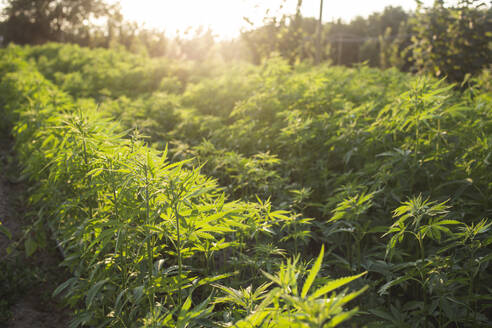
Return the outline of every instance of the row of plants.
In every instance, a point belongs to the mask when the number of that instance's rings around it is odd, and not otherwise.
[[[19,53],[27,59],[35,61],[38,69],[45,77],[54,82],[75,97],[88,97],[95,98],[99,101],[108,97],[117,97],[121,96],[132,97],[156,91],[163,91],[170,92],[182,89],[185,84],[201,76],[210,76],[210,66],[205,68],[199,63],[173,60],[168,58],[152,58],[123,51],[111,50],[100,48],[93,49],[81,47],[74,44],[66,44],[48,43],[42,46],[25,46]]]
[[[183,119],[173,131],[177,159],[195,156],[205,162],[205,172],[214,175],[237,197],[270,196],[277,208],[292,209],[314,219],[308,246],[300,251],[309,252],[314,245],[328,244],[336,259],[331,263],[343,273],[367,270],[373,296],[365,296],[361,306],[367,313],[363,322],[393,327],[416,326],[422,327],[487,326],[491,320],[489,288],[483,289],[491,275],[490,260],[491,239],[489,218],[492,211],[490,162],[492,139],[492,95],[486,71],[463,92],[455,91],[454,86],[425,76],[411,76],[392,70],[381,71],[360,67],[353,69],[334,67],[289,67],[281,60],[267,62],[254,73],[246,76],[206,79],[195,85],[190,85],[182,95],[182,108],[192,107],[194,121]],[[224,91],[238,80],[249,87],[228,109],[220,97],[235,94]],[[180,132],[190,121],[195,127]],[[217,108],[217,114],[211,114],[209,108]],[[442,209],[435,213],[434,205]]]
[[[486,287],[490,274],[490,224],[483,218],[490,217],[490,148],[492,96],[488,71],[468,83],[471,87],[462,92],[455,91],[454,86],[428,77],[415,77],[392,70],[382,71],[361,66],[352,69],[324,66],[314,68],[303,64],[292,67],[282,60],[274,58],[257,67],[243,64],[191,74],[186,83],[178,82],[178,75],[163,79],[166,88],[121,96],[109,90],[105,99],[84,98],[55,79],[51,79],[74,96],[82,108],[96,108],[129,129],[139,128],[156,149],[164,150],[168,144],[171,163],[182,162],[184,168],[192,170],[198,161],[204,173],[218,178],[220,184],[233,199],[256,201],[274,211],[289,211],[291,219],[276,231],[275,239],[253,246],[256,254],[246,251],[249,258],[232,253],[231,269],[249,265],[268,265],[265,254],[302,254],[302,261],[314,257],[322,244],[328,246],[330,256],[327,269],[336,276],[355,274],[365,270],[369,272],[363,282],[371,287],[358,302],[362,310],[357,320],[373,326],[427,326],[431,327],[486,326],[490,323],[490,290]],[[232,287],[244,286],[251,271],[247,271]],[[24,56],[31,58],[30,52],[44,52],[43,47],[25,50]],[[65,75],[53,57],[51,69]],[[106,78],[98,68],[96,77],[102,84]],[[97,56],[90,51],[71,47],[71,51],[86,51],[92,58]],[[51,45],[59,50],[66,46]]]
[[[274,210],[296,213],[282,231],[288,231],[293,243],[281,247],[282,237],[271,245],[308,257],[315,255],[321,244],[330,247],[329,271],[339,275],[352,274],[367,270],[365,281],[371,287],[359,304],[363,310],[358,319],[368,325],[393,327],[414,326],[444,327],[465,326],[486,326],[491,323],[489,289],[486,282],[490,279],[490,226],[492,179],[490,167],[492,124],[490,70],[467,82],[468,88],[461,91],[454,85],[425,76],[412,76],[393,69],[383,71],[360,66],[351,69],[327,66],[289,65],[283,59],[273,58],[259,66],[237,64],[218,69],[213,66],[206,75],[201,71],[183,83],[168,84],[168,89],[151,90],[135,95],[109,97],[99,102],[100,110],[130,129],[138,128],[150,141],[154,148],[163,150],[168,144],[171,161],[178,162],[196,158],[205,173],[215,177],[233,199],[270,202]],[[79,101],[95,104],[94,100],[79,97]],[[195,162],[185,162],[183,166],[192,169]]]
[[[292,239],[297,240],[291,228],[302,229],[308,234],[310,227],[309,220],[299,221],[297,213],[273,209],[269,201],[230,201],[215,180],[201,174],[199,166],[193,167],[192,161],[169,161],[166,150],[157,150],[146,145],[138,133],[126,130],[90,100],[73,98],[43,77],[32,64],[22,60],[26,49],[11,47],[0,52],[0,86],[3,123],[9,125],[15,140],[15,149],[25,177],[30,181],[29,198],[37,228],[26,242],[28,256],[36,252],[44,236],[52,233],[66,254],[63,262],[74,276],[58,287],[54,294],[62,293],[75,312],[71,326],[126,327],[262,326],[333,327],[352,317],[357,311],[356,306],[347,304],[364,291],[363,282],[359,282],[356,291],[345,290],[336,294],[334,290],[362,277],[361,273],[336,279],[323,266],[324,246],[314,262],[294,255]]]

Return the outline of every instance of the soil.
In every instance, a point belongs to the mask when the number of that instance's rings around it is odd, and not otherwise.
[[[0,136],[0,222],[12,233],[12,240],[0,233],[0,262],[9,263],[9,268],[14,268],[13,274],[5,274],[1,277],[10,277],[11,280],[0,282],[10,290],[11,295],[7,295],[10,306],[10,319],[6,322],[0,322],[0,328],[65,328],[69,326],[70,316],[70,310],[64,307],[60,299],[54,299],[51,295],[55,288],[70,276],[66,269],[59,265],[62,260],[61,255],[57,249],[54,241],[49,240],[46,248],[37,251],[29,257],[25,257],[24,244],[24,232],[29,225],[29,219],[24,218],[27,211],[26,202],[22,198],[26,193],[27,183],[17,181],[20,175],[16,165],[12,163],[13,154],[10,147],[11,143],[8,137]],[[9,245],[12,251],[7,253]]]

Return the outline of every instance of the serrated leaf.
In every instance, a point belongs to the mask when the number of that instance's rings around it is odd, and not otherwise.
[[[311,286],[321,267],[322,261],[323,261],[324,251],[324,245],[322,245],[320,253],[316,261],[311,269],[309,274],[303,286],[301,293],[301,298],[305,298]]]
[[[367,274],[367,270],[366,272],[362,273],[361,274],[352,276],[340,278],[329,282],[322,287],[315,291],[309,298],[311,299],[315,299],[332,291],[351,282],[352,281],[357,279],[366,274]]]

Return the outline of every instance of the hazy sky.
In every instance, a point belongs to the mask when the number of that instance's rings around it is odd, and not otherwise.
[[[188,26],[195,27],[202,26],[209,27],[218,35],[225,38],[237,36],[241,28],[248,27],[243,17],[247,17],[259,25],[268,7],[273,12],[277,12],[283,0],[154,0],[120,0],[124,16],[128,19],[144,23],[149,27],[163,29],[170,34],[174,34],[176,30],[185,30]],[[416,8],[415,0],[324,0],[323,21],[330,21],[337,18],[349,20],[359,15],[366,16],[375,11],[381,11],[387,6],[401,6],[409,11]],[[318,17],[320,0],[303,0],[302,12],[303,16],[311,16]],[[287,0],[282,12],[294,13],[297,0]],[[423,0],[424,4],[432,4],[434,0]]]

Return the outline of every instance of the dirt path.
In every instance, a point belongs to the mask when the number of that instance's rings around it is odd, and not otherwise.
[[[69,326],[70,311],[62,307],[60,300],[56,300],[51,297],[53,290],[68,277],[68,273],[58,265],[62,259],[55,246],[54,242],[50,240],[47,247],[26,258],[22,239],[24,235],[24,231],[28,224],[23,218],[26,211],[25,204],[21,197],[27,185],[15,181],[19,171],[8,161],[12,156],[7,138],[0,136],[0,220],[3,224],[12,234],[12,241],[0,233],[0,328],[65,328]],[[13,251],[7,254],[7,248],[9,244]]]

